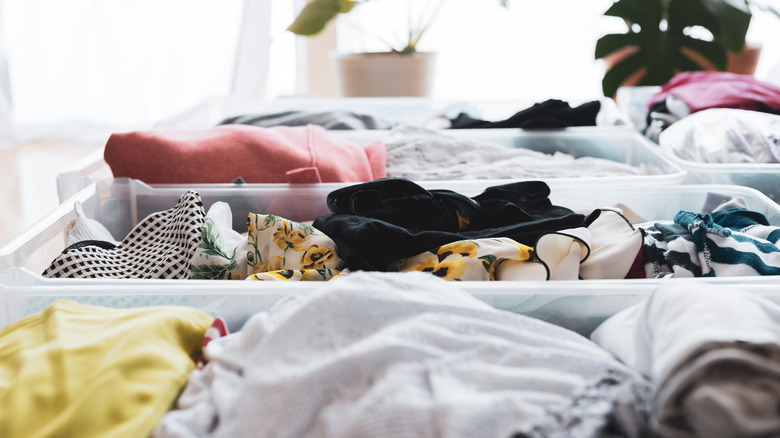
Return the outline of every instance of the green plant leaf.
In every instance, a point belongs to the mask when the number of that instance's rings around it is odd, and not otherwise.
[[[606,96],[613,96],[626,79],[641,69],[646,70],[638,85],[663,85],[679,71],[700,70],[706,67],[707,62],[719,70],[726,69],[726,49],[724,39],[733,38],[740,41],[729,43],[743,47],[750,12],[745,20],[745,11],[737,4],[746,0],[618,0],[604,14],[622,18],[630,25],[637,23],[639,30],[630,30],[626,33],[605,35],[598,40],[594,55],[598,60],[624,47],[632,46],[637,50],[633,53],[624,55],[606,72],[602,81],[602,90]],[[714,37],[713,41],[699,40],[686,35],[688,29],[693,26],[700,26],[710,31]],[[740,29],[725,32],[723,23],[733,19]]]
[[[700,54],[714,64],[714,66],[720,70],[725,70],[727,66],[727,56],[723,46],[719,44],[700,40],[686,36],[684,46]]]
[[[287,30],[299,35],[309,36],[314,35],[322,31],[328,23],[341,13],[348,13],[357,5],[371,0],[313,0],[306,4],[299,14],[287,28]],[[417,44],[427,30],[436,15],[435,11],[426,24],[409,30],[407,37],[407,42],[401,50],[393,48],[393,44],[385,42],[386,44],[393,52],[405,55],[410,55],[416,52]],[[498,0],[500,5],[505,8],[508,8],[509,0]]]
[[[642,37],[638,34],[632,33],[628,33],[624,34],[609,34],[604,36],[597,40],[595,51],[595,58],[597,59],[602,58],[626,46],[638,46],[641,42]]]
[[[340,13],[346,13],[352,10],[359,2],[354,0],[313,0],[304,7],[292,23],[288,26],[287,30],[299,35],[314,35],[322,31],[329,21],[336,17]]]
[[[718,29],[715,33],[717,39],[729,50],[735,52],[741,51],[744,45],[745,37],[751,21],[752,14],[745,0],[700,0],[709,13],[713,16],[717,22]]]
[[[680,1],[677,0],[669,2],[666,14],[668,21],[668,26],[671,33],[676,34],[682,33],[685,28],[693,26],[700,26],[711,31],[715,31],[717,23],[714,17],[704,8],[701,0],[684,0]]]
[[[619,1],[612,4],[603,15],[619,17],[629,22],[639,24],[641,28],[648,24],[659,23],[662,18],[663,6],[660,1],[652,0],[648,1]]]
[[[603,91],[606,96],[613,96],[622,82],[626,78],[642,67],[644,67],[641,55],[637,53],[629,56],[613,66],[613,67],[606,72],[602,81]]]

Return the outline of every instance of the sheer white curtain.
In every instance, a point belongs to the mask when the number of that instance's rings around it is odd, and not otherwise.
[[[47,214],[59,203],[55,176],[70,169],[83,167],[82,157],[98,150],[111,132],[152,128],[156,123],[233,91],[258,96],[263,95],[268,65],[270,3],[286,0],[0,0],[0,188],[3,209],[0,213],[0,242]]]
[[[6,39],[4,34],[0,31],[0,146],[0,150],[11,148],[15,141],[15,130],[13,126],[11,115],[10,88],[8,64],[7,60]],[[0,0],[0,30],[3,28],[2,26],[4,14],[3,7],[3,2]]]
[[[22,133],[59,134],[98,127],[107,131],[147,126],[192,108],[215,96],[234,94],[271,100],[277,97],[304,93],[301,66],[295,37],[285,30],[302,0],[0,0],[0,132],[10,132],[1,122],[8,105],[1,94],[10,94],[14,121]],[[592,57],[596,41],[603,34],[624,29],[621,20],[602,16],[612,0],[511,0],[509,9],[500,8],[497,0],[444,0],[438,15],[418,48],[439,53],[433,98],[449,100],[499,100],[534,101],[554,97],[576,101],[599,97],[603,65]],[[413,19],[440,0],[373,0],[338,20],[338,51],[381,50],[385,47],[372,35],[391,40],[403,34],[410,8]],[[759,74],[766,77],[777,63],[780,19],[763,15],[750,30],[766,43]],[[318,66],[307,74],[317,75],[330,66]]]
[[[55,131],[60,133],[97,127],[112,129],[149,126],[162,118],[192,106],[209,96],[226,94],[231,91],[239,37],[242,27],[244,0],[3,0],[0,28],[7,56],[10,78],[10,90],[14,122],[23,132],[45,134]]]

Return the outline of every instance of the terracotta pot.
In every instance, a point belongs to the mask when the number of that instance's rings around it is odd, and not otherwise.
[[[727,51],[727,66],[726,71],[734,73],[752,75],[754,74],[758,63],[761,51],[761,47],[750,43],[746,43],[742,51],[738,53]],[[694,51],[683,47],[683,53],[689,58],[705,70],[713,71],[717,69],[710,61]]]
[[[761,46],[753,44],[746,43],[742,51],[738,53],[730,52],[727,53],[727,71],[740,74],[754,75],[758,64],[761,52]]]
[[[348,97],[399,96],[427,97],[431,94],[435,64],[435,53],[417,53],[410,55],[402,55],[390,52],[368,52],[349,54],[333,54],[332,59],[335,67],[337,84],[343,96]]]

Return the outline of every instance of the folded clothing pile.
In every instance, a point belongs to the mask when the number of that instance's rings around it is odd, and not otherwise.
[[[780,310],[780,306],[758,295],[730,286],[673,282],[656,290],[650,298],[609,318],[593,332],[591,338],[626,364],[650,378],[653,384],[653,411],[650,426],[659,437],[767,437],[780,435]]]
[[[143,131],[111,134],[105,147],[104,158],[116,178],[124,177],[137,179],[150,184],[178,184],[229,183],[239,178],[248,183],[306,183],[367,181],[385,176],[385,149],[381,142],[376,141],[364,146],[356,144],[333,135],[320,126],[286,127],[265,128],[240,125],[227,125],[203,130],[177,130]]]

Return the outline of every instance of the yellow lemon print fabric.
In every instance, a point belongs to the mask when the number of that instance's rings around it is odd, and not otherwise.
[[[310,281],[324,281],[338,276],[343,263],[339,257],[335,243],[328,236],[311,226],[272,215],[250,213],[248,217],[248,238],[249,250],[247,256],[247,279],[253,280]]]
[[[444,279],[459,281],[492,281],[499,280],[498,269],[499,265],[505,260],[524,261],[537,264],[532,247],[521,244],[509,238],[488,238],[482,239],[456,241],[415,256],[398,261],[391,267],[391,271],[404,272],[416,271],[427,272]]]

